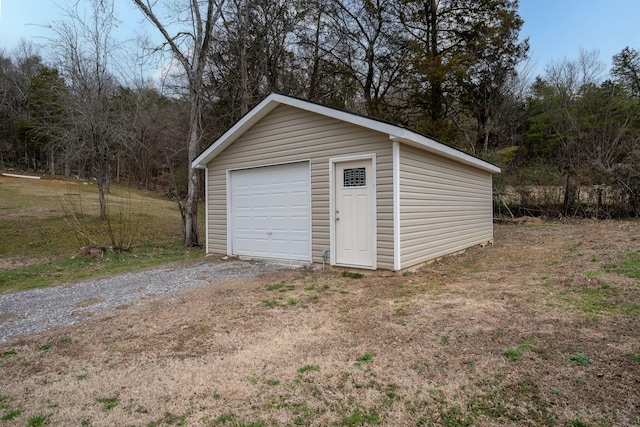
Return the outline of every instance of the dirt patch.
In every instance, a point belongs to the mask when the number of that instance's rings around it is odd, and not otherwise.
[[[627,254],[640,250],[640,221],[577,221],[571,222],[496,226],[495,245],[474,249],[407,274],[392,277],[368,276],[357,280],[336,273],[299,271],[266,274],[257,278],[216,283],[209,287],[118,309],[73,327],[59,328],[13,340],[0,347],[0,377],[4,408],[0,415],[21,411],[12,421],[23,425],[36,416],[47,416],[52,424],[105,426],[110,425],[425,425],[637,425],[640,421],[640,284],[619,270]]]
[[[6,271],[24,268],[45,263],[49,261],[48,259],[44,258],[15,257],[7,258],[0,256],[0,271]]]

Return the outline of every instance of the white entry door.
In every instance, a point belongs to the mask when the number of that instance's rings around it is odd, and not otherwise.
[[[339,265],[373,268],[374,262],[374,211],[374,188],[372,164],[372,159],[343,162],[335,164],[335,243],[335,262]]]
[[[231,171],[229,187],[229,230],[231,242],[231,254],[304,261],[310,261],[311,216],[310,203],[310,175],[308,162],[296,163],[254,168],[250,169]]]

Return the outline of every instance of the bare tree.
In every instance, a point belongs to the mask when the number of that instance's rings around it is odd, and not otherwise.
[[[365,110],[368,115],[376,117],[385,116],[382,107],[389,92],[396,87],[402,75],[406,57],[406,44],[398,21],[391,13],[396,7],[394,0],[377,0],[364,2],[335,0],[331,2],[332,23],[331,28],[336,44],[329,54],[346,70],[358,85],[364,99]]]
[[[224,0],[209,0],[202,2],[195,0],[190,0],[185,7],[185,11],[189,17],[190,30],[172,35],[168,32],[168,23],[162,23],[154,9],[156,2],[148,0],[132,0],[144,15],[160,32],[165,40],[165,45],[184,69],[188,83],[190,111],[189,120],[189,129],[187,141],[189,161],[193,160],[198,154],[202,135],[203,77],[210,47],[213,28],[221,16]],[[184,214],[184,243],[187,247],[199,244],[197,225],[197,208],[199,184],[199,176],[197,171],[189,166],[187,199]],[[205,4],[204,14],[201,8],[201,2]]]
[[[58,66],[68,87],[64,101],[65,117],[64,132],[56,132],[65,144],[73,143],[76,155],[89,160],[93,174],[97,181],[100,205],[100,220],[107,219],[107,203],[105,195],[109,190],[110,166],[117,150],[117,146],[126,140],[127,118],[122,116],[113,103],[119,89],[118,81],[112,73],[120,46],[113,35],[116,25],[113,2],[106,0],[90,0],[86,11],[77,3],[63,11],[67,19],[55,23],[52,28],[56,36],[50,43],[51,50],[60,60]]]

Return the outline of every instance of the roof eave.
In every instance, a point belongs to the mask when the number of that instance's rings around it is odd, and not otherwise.
[[[377,120],[335,109],[321,105],[275,93],[272,93],[244,116],[191,163],[193,168],[205,169],[213,159],[252,126],[277,107],[282,104],[319,114],[386,134],[393,141],[399,141],[437,154],[456,161],[493,173],[499,173],[501,168],[424,136],[410,130]]]
[[[248,129],[282,103],[278,98],[283,96],[276,94],[271,94],[245,115],[234,125],[215,141],[215,142],[192,161],[192,167],[198,169],[205,169],[208,163],[212,161],[217,155],[232,143]]]
[[[405,129],[403,129],[402,135],[394,135],[390,134],[389,137],[392,141],[398,141],[436,154],[443,157],[448,158],[457,162],[469,165],[491,173],[499,173],[502,171],[499,167],[475,157],[462,152],[446,145]]]

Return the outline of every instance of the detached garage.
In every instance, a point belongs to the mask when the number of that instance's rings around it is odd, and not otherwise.
[[[501,171],[498,167],[404,128],[284,95],[272,94],[252,110],[193,161],[193,167],[205,169],[206,203],[206,251],[210,253],[321,263],[325,260],[329,265],[370,269],[401,270],[493,239],[492,174]]]

